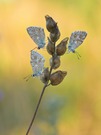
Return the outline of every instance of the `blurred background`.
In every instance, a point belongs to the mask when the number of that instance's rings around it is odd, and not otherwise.
[[[30,63],[30,50],[37,46],[35,44],[31,39],[25,29],[29,26],[40,26],[45,29],[46,37],[46,42],[49,34],[46,29],[45,24],[45,20],[44,16],[48,14],[53,17],[58,24],[61,34],[61,36],[58,42],[59,42],[64,38],[68,36],[69,37],[73,31],[78,30],[83,30],[87,31],[88,35],[84,42],[77,50],[82,57],[79,61],[76,55],[72,53],[63,55],[61,58],[61,67],[58,69],[65,70],[69,73],[64,80],[60,85],[56,86],[49,86],[45,92],[44,96],[41,103],[38,113],[32,128],[30,132],[30,135],[95,135],[101,135],[101,1],[99,0],[57,0],[14,0],[0,0],[0,135],[25,135],[26,132],[32,117],[41,92],[43,85],[38,78],[31,78],[27,83],[23,78],[28,75],[33,73]],[[45,49],[38,50],[46,59],[45,67],[49,66],[49,60],[50,56]]]

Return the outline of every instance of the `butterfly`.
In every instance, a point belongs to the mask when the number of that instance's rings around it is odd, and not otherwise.
[[[44,67],[45,58],[40,54],[37,52],[33,50],[31,50],[30,58],[30,62],[32,67],[33,72],[34,72],[32,76],[33,77],[37,77],[41,75],[43,71]]]
[[[72,52],[75,53],[76,52],[75,49],[80,46],[83,42],[87,35],[87,32],[83,31],[76,31],[72,33],[69,40],[68,47],[68,53]]]
[[[27,31],[29,35],[36,44],[37,44],[38,48],[39,49],[44,47],[46,43],[45,42],[45,36],[44,29],[40,27],[35,27],[31,26],[27,28]]]

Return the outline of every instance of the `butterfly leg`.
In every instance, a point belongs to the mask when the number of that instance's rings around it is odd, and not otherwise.
[[[81,55],[77,52],[74,53],[76,54],[78,59],[80,59]]]
[[[36,48],[31,49],[31,51],[36,49],[38,47],[34,47]]]
[[[30,79],[32,75],[29,75],[23,78],[27,81]]]

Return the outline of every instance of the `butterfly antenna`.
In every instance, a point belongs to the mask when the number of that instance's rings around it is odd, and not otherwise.
[[[23,78],[27,81],[30,79],[32,75],[29,75]]]
[[[78,59],[80,59],[81,55],[77,52],[74,53],[76,54]]]
[[[31,51],[37,49],[37,47],[36,47],[32,49],[31,50]]]

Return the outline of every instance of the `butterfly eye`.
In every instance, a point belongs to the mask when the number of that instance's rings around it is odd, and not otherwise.
[[[37,48],[40,49],[40,47]]]

